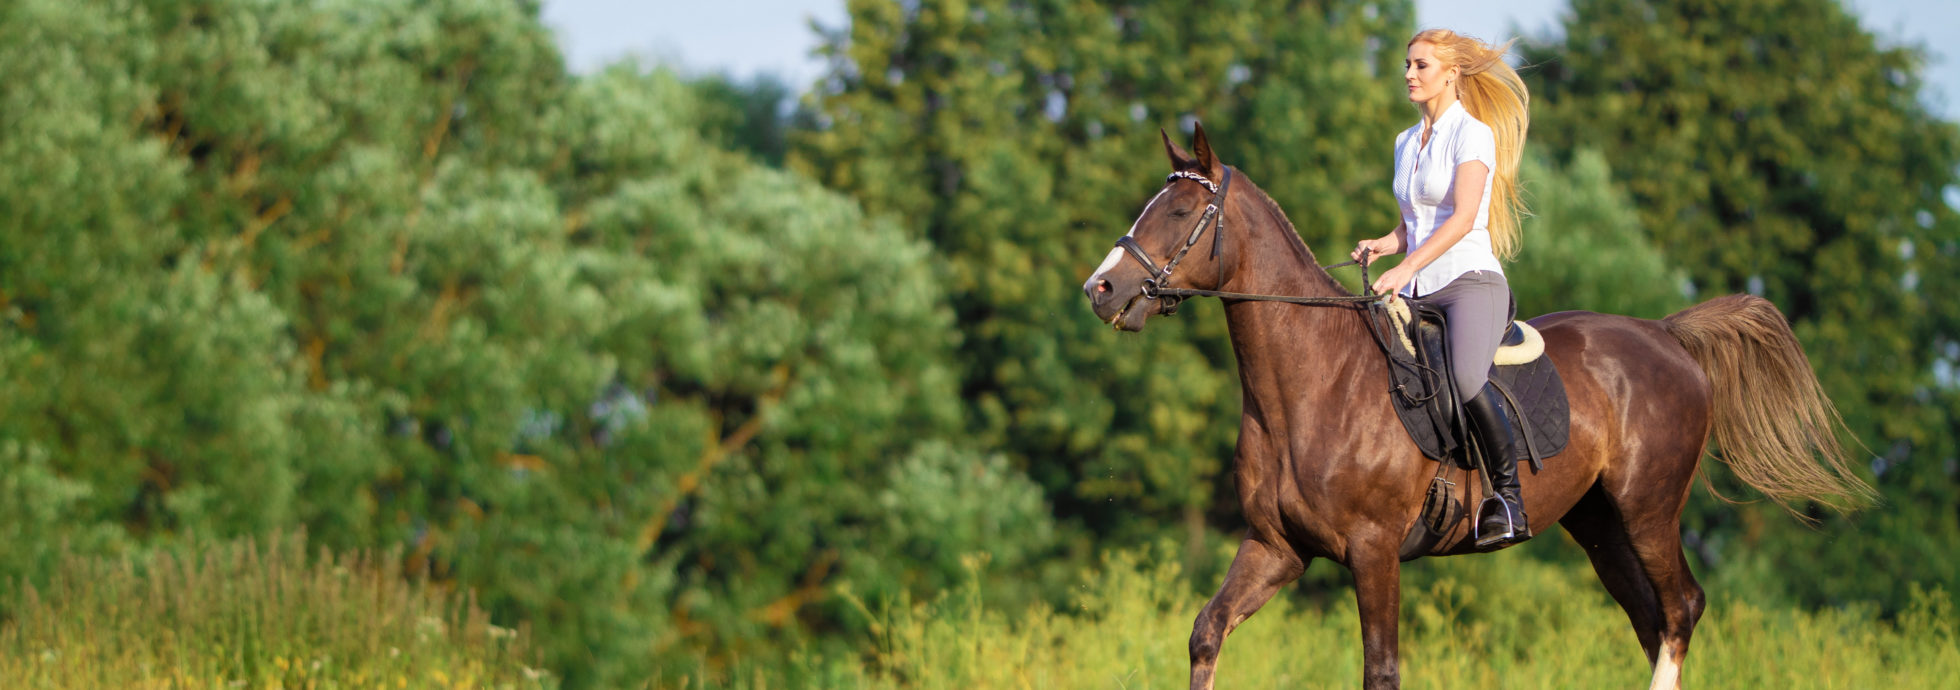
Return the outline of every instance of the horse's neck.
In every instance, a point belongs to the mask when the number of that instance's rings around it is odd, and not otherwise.
[[[1299,405],[1304,401],[1329,399],[1312,393],[1346,388],[1344,372],[1351,373],[1374,348],[1356,308],[1344,305],[1302,305],[1254,301],[1230,301],[1226,307],[1228,324],[1248,405],[1271,413]],[[1226,290],[1246,293],[1332,297],[1348,295],[1345,289],[1316,264],[1313,256],[1274,206],[1267,209],[1254,202],[1249,212],[1241,213],[1242,231],[1234,236],[1241,244]]]

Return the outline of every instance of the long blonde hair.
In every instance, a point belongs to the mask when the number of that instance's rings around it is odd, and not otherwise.
[[[1509,259],[1516,255],[1521,243],[1520,219],[1529,212],[1519,193],[1518,172],[1522,150],[1529,126],[1529,94],[1526,86],[1514,69],[1501,58],[1517,40],[1498,46],[1489,46],[1477,38],[1461,35],[1447,29],[1429,29],[1416,34],[1407,44],[1426,43],[1433,45],[1435,58],[1459,68],[1461,76],[1456,84],[1459,100],[1471,116],[1491,127],[1494,134],[1497,159],[1493,182],[1489,228],[1494,253],[1501,259]]]

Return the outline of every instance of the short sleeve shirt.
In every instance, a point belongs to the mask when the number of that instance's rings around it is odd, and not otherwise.
[[[1421,142],[1421,122],[1400,134],[1396,142],[1394,191],[1407,232],[1407,250],[1412,254],[1434,235],[1437,229],[1456,214],[1454,187],[1457,166],[1472,161],[1482,161],[1492,173],[1485,176],[1483,194],[1470,231],[1430,264],[1418,272],[1401,293],[1407,296],[1420,296],[1435,292],[1465,273],[1482,270],[1503,273],[1493,250],[1488,227],[1492,182],[1495,178],[1496,147],[1492,128],[1471,116],[1459,102],[1453,105],[1438,118],[1426,146]]]

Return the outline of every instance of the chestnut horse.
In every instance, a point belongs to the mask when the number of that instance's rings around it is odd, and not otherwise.
[[[1218,163],[1200,126],[1189,154],[1164,137],[1174,173],[1083,287],[1097,316],[1121,330],[1136,331],[1175,303],[1164,291],[1223,291],[1326,300],[1324,305],[1223,298],[1243,395],[1242,416],[1233,472],[1247,530],[1222,585],[1198,615],[1189,644],[1192,688],[1210,688],[1223,639],[1318,557],[1341,563],[1355,575],[1367,688],[1398,687],[1399,548],[1416,520],[1436,463],[1424,458],[1390,407],[1388,365],[1355,302],[1318,264],[1283,213],[1252,181]],[[1657,321],[1585,312],[1562,312],[1533,319],[1566,386],[1572,414],[1567,449],[1520,479],[1534,535],[1557,521],[1584,548],[1605,588],[1624,609],[1652,667],[1652,688],[1675,688],[1705,596],[1688,568],[1680,540],[1680,515],[1711,435],[1738,477],[1780,503],[1812,499],[1841,508],[1867,501],[1872,491],[1848,470],[1834,432],[1842,426],[1782,314],[1760,298],[1727,295]],[[1465,530],[1454,529],[1429,555],[1454,555],[1476,550]]]

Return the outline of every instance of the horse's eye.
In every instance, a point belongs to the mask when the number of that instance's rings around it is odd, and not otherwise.
[[[1181,218],[1189,216],[1191,212],[1189,209],[1178,209],[1171,211],[1170,216],[1177,218]]]

